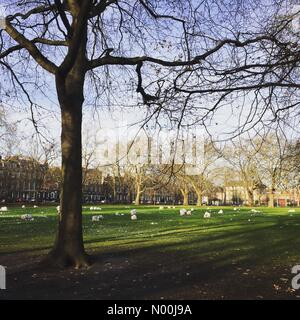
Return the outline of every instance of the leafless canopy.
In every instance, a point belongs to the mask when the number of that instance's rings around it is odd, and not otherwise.
[[[241,1],[225,0],[221,1],[139,0],[89,0],[85,1],[59,0],[20,0],[6,1],[2,4],[6,10],[6,29],[0,32],[0,63],[2,67],[1,86],[1,96],[10,99],[19,94],[11,88],[21,88],[22,95],[34,105],[33,101],[45,93],[45,85],[52,86],[51,78],[43,75],[42,69],[53,75],[68,73],[75,62],[85,23],[88,22],[88,33],[85,69],[87,77],[85,84],[85,103],[100,106],[130,105],[139,103],[147,106],[146,122],[152,119],[162,119],[161,124],[171,123],[175,126],[203,125],[209,130],[211,126],[229,118],[238,125],[230,129],[231,134],[237,134],[251,129],[260,122],[294,117],[298,115],[299,93],[299,34],[293,28],[293,22],[298,13],[288,8],[289,1],[277,0],[253,1],[247,0]]]

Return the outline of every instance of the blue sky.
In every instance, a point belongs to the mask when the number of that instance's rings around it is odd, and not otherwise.
[[[103,93],[94,105],[95,92],[90,82],[86,80],[85,91],[85,98],[83,132],[88,129],[108,137],[127,136],[129,130],[133,135],[139,128],[139,124],[147,114],[147,109],[143,106],[138,106],[141,101],[140,96],[135,92],[136,76],[133,68],[121,69],[110,66],[108,78],[102,77],[103,69],[99,70],[100,80],[100,86],[105,87],[107,79],[112,82],[111,90]],[[59,144],[60,128],[60,113],[55,91],[53,77],[36,68],[31,63],[24,76],[24,81],[36,80],[38,86],[26,86],[34,102],[42,108],[34,108],[34,115],[44,133]],[[180,32],[177,24],[173,24],[164,32],[158,32],[151,24],[145,35],[138,35],[141,42],[143,36],[147,41],[148,46],[145,48],[140,45],[143,43],[136,42],[130,47],[129,35],[125,35],[121,50],[115,48],[116,54],[126,48],[125,56],[138,54],[145,50],[150,54],[159,57],[175,60],[179,58],[183,59],[186,54],[183,44],[179,38]],[[246,17],[233,17],[229,9],[223,12],[217,12],[217,1],[211,1],[211,17],[214,22],[218,21],[218,26],[207,20],[207,13],[201,17],[203,25],[202,31],[221,38],[226,34],[231,35],[227,27],[235,25],[250,31],[246,24],[252,21],[251,30],[255,30],[254,16],[263,17],[267,12],[252,9],[255,2],[245,1],[245,7],[254,11]],[[216,115],[206,121],[206,127],[213,136],[225,139],[224,132],[231,132],[237,127],[238,121],[242,121],[246,117],[247,111],[251,106],[251,94],[243,102],[241,98],[236,98],[233,104],[229,106],[225,104]],[[30,138],[34,130],[30,121],[31,113],[24,95],[20,95],[18,100],[11,97],[7,108],[9,119],[13,121],[20,121],[19,130],[26,136]],[[192,52],[202,52],[205,44],[194,40],[192,44]],[[9,91],[8,84],[2,73],[0,92],[3,97],[5,92]],[[149,83],[156,73],[149,67],[145,71],[145,83]],[[116,47],[116,41],[119,37],[116,32],[108,35],[109,45]],[[189,129],[202,136],[205,131],[203,126],[199,125]],[[195,107],[211,104],[210,100],[195,100]],[[18,71],[24,73],[22,66],[18,67],[18,57],[12,59]],[[194,115],[186,115],[185,124],[193,123]],[[167,125],[166,117],[162,116],[159,121],[162,126]],[[272,0],[262,1],[267,11]],[[22,150],[26,150],[27,143],[25,139],[20,146]],[[244,109],[246,113],[240,116],[241,104],[244,104]],[[113,13],[108,12],[106,17],[107,21],[113,17]],[[59,51],[55,52],[49,51],[54,56],[59,57]],[[164,75],[166,71],[162,69],[160,76]],[[223,1],[227,4],[231,1]],[[164,23],[160,26],[165,27]],[[159,9],[163,11],[164,7]],[[199,2],[195,1],[194,5]]]

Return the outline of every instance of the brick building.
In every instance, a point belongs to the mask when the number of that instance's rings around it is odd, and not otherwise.
[[[19,156],[16,156],[7,158],[4,159],[0,158],[0,201],[4,201],[13,202],[17,201],[28,202],[32,202],[37,201],[41,187],[42,186],[45,173],[47,170],[47,165],[41,164],[32,158],[28,158]]]

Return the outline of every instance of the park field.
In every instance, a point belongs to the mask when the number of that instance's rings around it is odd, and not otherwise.
[[[241,207],[236,210],[231,207],[210,207],[211,219],[204,219],[203,215],[208,208],[195,208],[191,216],[179,216],[180,207],[160,210],[158,206],[137,206],[137,221],[130,221],[130,211],[134,206],[119,206],[101,205],[101,209],[91,211],[89,207],[84,207],[83,212],[84,238],[87,252],[94,258],[94,263],[89,269],[79,270],[70,269],[58,270],[41,266],[39,262],[49,250],[54,241],[57,223],[57,215],[55,207],[24,208],[14,207],[0,213],[0,264],[7,267],[7,290],[0,290],[0,299],[45,299],[49,298],[66,299],[296,299],[300,298],[300,290],[293,289],[291,285],[292,278],[291,269],[295,264],[300,264],[300,208],[295,208],[293,213],[287,208],[255,208],[257,212],[252,212],[251,208]],[[32,214],[34,221],[23,221],[20,216],[24,214]],[[93,215],[102,215],[103,219],[92,222]],[[222,208],[223,214],[217,213]]]

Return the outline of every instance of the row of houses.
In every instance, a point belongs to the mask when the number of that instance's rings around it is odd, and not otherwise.
[[[0,202],[58,202],[59,200],[61,176],[60,168],[56,167],[49,167],[46,163],[41,163],[32,158],[19,156],[13,156],[15,157],[4,158],[0,157]],[[103,184],[101,172],[97,172],[97,175],[92,175],[98,179],[96,181],[87,181],[87,182],[84,186],[84,196],[87,201],[101,201],[103,198]]]
[[[0,158],[0,202],[59,202],[60,178],[60,169],[56,167],[50,167],[31,158],[17,156],[4,159]],[[121,176],[115,176],[109,173],[104,173],[100,170],[96,169],[91,169],[84,172],[83,183],[83,202],[88,203],[133,203],[136,195],[130,181]],[[221,187],[217,186],[202,198],[202,203],[210,205],[248,205],[248,196],[246,190],[235,182],[234,184]],[[183,200],[180,191],[175,188],[170,188],[166,185],[159,188],[147,188],[141,197],[141,203],[146,204],[182,204]],[[300,199],[299,190],[274,191],[274,196],[275,206],[299,205]],[[257,205],[267,205],[269,198],[269,194],[266,188],[254,191],[254,203]],[[197,203],[197,195],[191,190],[188,197],[190,205]]]
[[[7,201],[15,202],[16,201],[32,201],[35,199],[37,199],[38,193],[41,189],[43,178],[47,170],[47,165],[42,164],[32,159],[31,159],[16,156],[3,159],[0,156],[0,198],[2,202]]]

